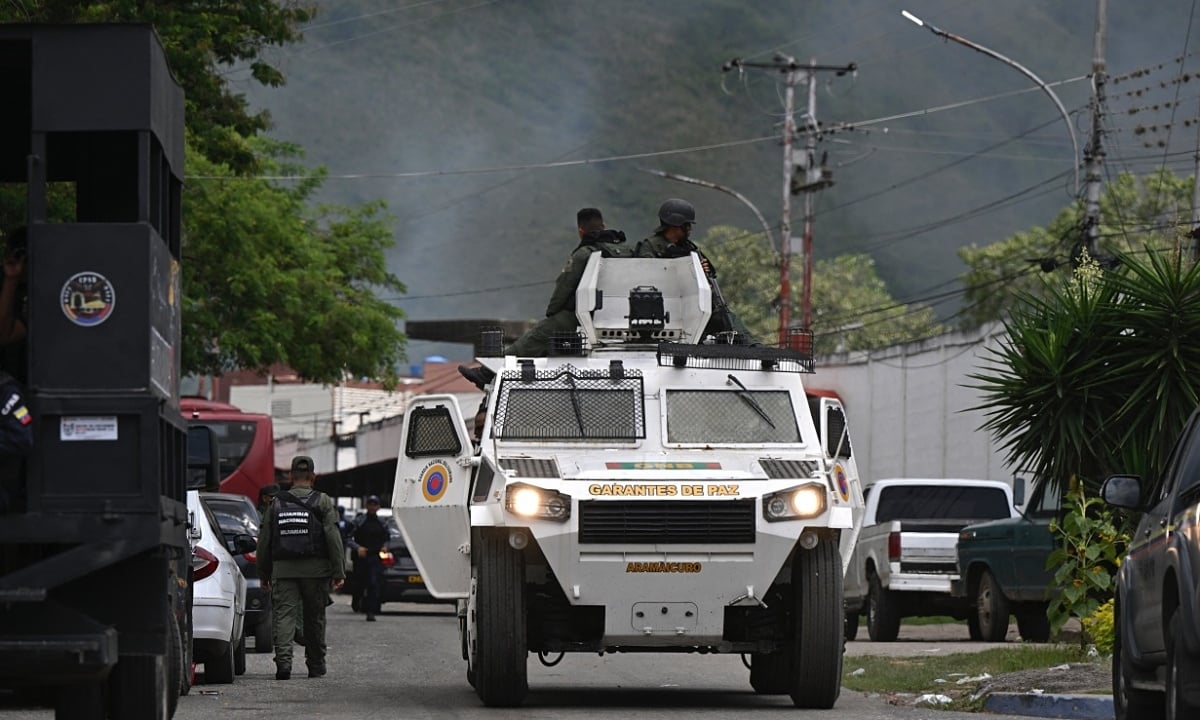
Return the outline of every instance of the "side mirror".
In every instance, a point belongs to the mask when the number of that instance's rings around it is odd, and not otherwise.
[[[1106,479],[1101,489],[1101,495],[1105,502],[1112,506],[1136,510],[1142,509],[1142,490],[1139,476],[1128,475],[1113,475]]]
[[[236,534],[231,543],[231,550],[236,554],[244,554],[254,552],[257,548],[257,542],[255,538],[247,534]]]
[[[1018,476],[1014,476],[1013,483],[1013,500],[1014,506],[1022,506],[1025,504],[1026,486],[1025,478]]]

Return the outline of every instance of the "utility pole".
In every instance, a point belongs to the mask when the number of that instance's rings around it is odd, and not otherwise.
[[[1102,167],[1105,154],[1102,147],[1103,123],[1103,108],[1105,100],[1106,67],[1105,52],[1106,0],[1097,0],[1097,8],[1092,67],[1093,91],[1091,102],[1091,136],[1085,152],[1086,172],[1085,178],[1086,186],[1084,228],[1086,249],[1092,258],[1097,257],[1100,219],[1100,203],[1102,187]]]
[[[823,177],[823,165],[818,167],[816,161],[816,147],[819,125],[816,116],[816,92],[815,71],[810,70],[807,77],[808,87],[808,106],[807,110],[808,130],[806,136],[805,183],[796,190],[805,192],[805,212],[803,236],[803,255],[804,261],[802,303],[802,327],[809,330],[812,326],[811,304],[813,253],[813,230],[815,199],[815,191],[832,184],[832,179]],[[810,61],[810,68],[815,67],[815,58]],[[781,328],[781,335],[786,332],[786,326]]]
[[[799,64],[795,58],[780,54],[771,63],[752,63],[736,58],[724,64],[723,71],[727,72],[736,67],[740,70],[747,67],[775,70],[784,74],[784,126],[783,130],[784,170],[780,232],[780,309],[779,341],[783,342],[791,325],[790,312],[790,257],[793,247],[791,231],[791,196],[806,193],[803,247],[805,267],[802,296],[803,327],[811,328],[811,298],[812,230],[814,215],[814,192],[832,184],[831,174],[816,165],[815,158],[819,126],[816,120],[816,80],[818,71],[830,71],[840,76],[857,71],[857,66],[853,63],[843,66],[818,65],[814,58],[806,65]],[[795,176],[799,168],[795,160],[795,132],[794,105],[795,87],[802,75],[808,86],[808,124],[803,168],[805,175],[802,182]]]

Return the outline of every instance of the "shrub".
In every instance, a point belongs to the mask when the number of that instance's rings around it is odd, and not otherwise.
[[[1114,600],[1110,599],[1097,608],[1095,612],[1081,620],[1082,626],[1093,644],[1102,655],[1111,655],[1114,643]]]

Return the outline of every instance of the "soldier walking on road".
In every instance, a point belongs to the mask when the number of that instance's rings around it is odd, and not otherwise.
[[[313,489],[315,477],[313,459],[306,456],[297,456],[292,462],[289,477],[293,487],[280,492],[264,516],[257,549],[257,562],[261,580],[271,593],[276,675],[277,680],[290,680],[292,664],[292,646],[299,619],[303,618],[303,634],[305,638],[305,657],[309,678],[326,675],[325,614],[332,590],[340,589],[345,579],[345,558],[335,505],[331,498]]]

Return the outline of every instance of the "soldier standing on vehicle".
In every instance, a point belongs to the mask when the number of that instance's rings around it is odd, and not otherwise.
[[[722,333],[737,333],[732,336],[734,344],[757,344],[742,321],[729,309],[716,283],[716,270],[711,262],[689,237],[695,223],[696,215],[694,206],[686,200],[673,198],[665,201],[660,207],[658,213],[659,225],[652,235],[640,241],[636,249],[636,256],[642,258],[676,258],[685,257],[694,252],[697,256],[713,290],[712,316],[702,334],[701,340],[709,336],[721,337]]]
[[[290,680],[292,664],[292,645],[299,619],[303,618],[306,662],[309,678],[326,675],[325,610],[330,601],[330,592],[342,588],[345,576],[345,557],[334,504],[328,496],[313,489],[315,477],[313,459],[305,455],[293,458],[289,475],[291,489],[280,492],[263,518],[257,550],[257,562],[262,583],[271,593],[276,673],[276,680]]]
[[[594,208],[582,208],[577,213],[577,230],[580,241],[556,279],[554,291],[546,309],[545,318],[537,323],[512,344],[504,349],[504,354],[526,357],[548,356],[554,338],[574,333],[578,325],[575,294],[591,254],[600,251],[605,257],[633,257],[633,247],[624,245],[625,233],[606,229],[601,210]],[[459,365],[459,372],[482,390],[495,376],[488,368]]]
[[[349,544],[356,560],[355,582],[359,585],[358,591],[363,592],[362,605],[367,621],[372,622],[376,621],[376,615],[381,612],[383,576],[383,565],[381,555],[390,538],[390,532],[378,514],[381,503],[379,496],[371,495],[366,500],[366,514],[356,520],[350,532],[351,537]]]

